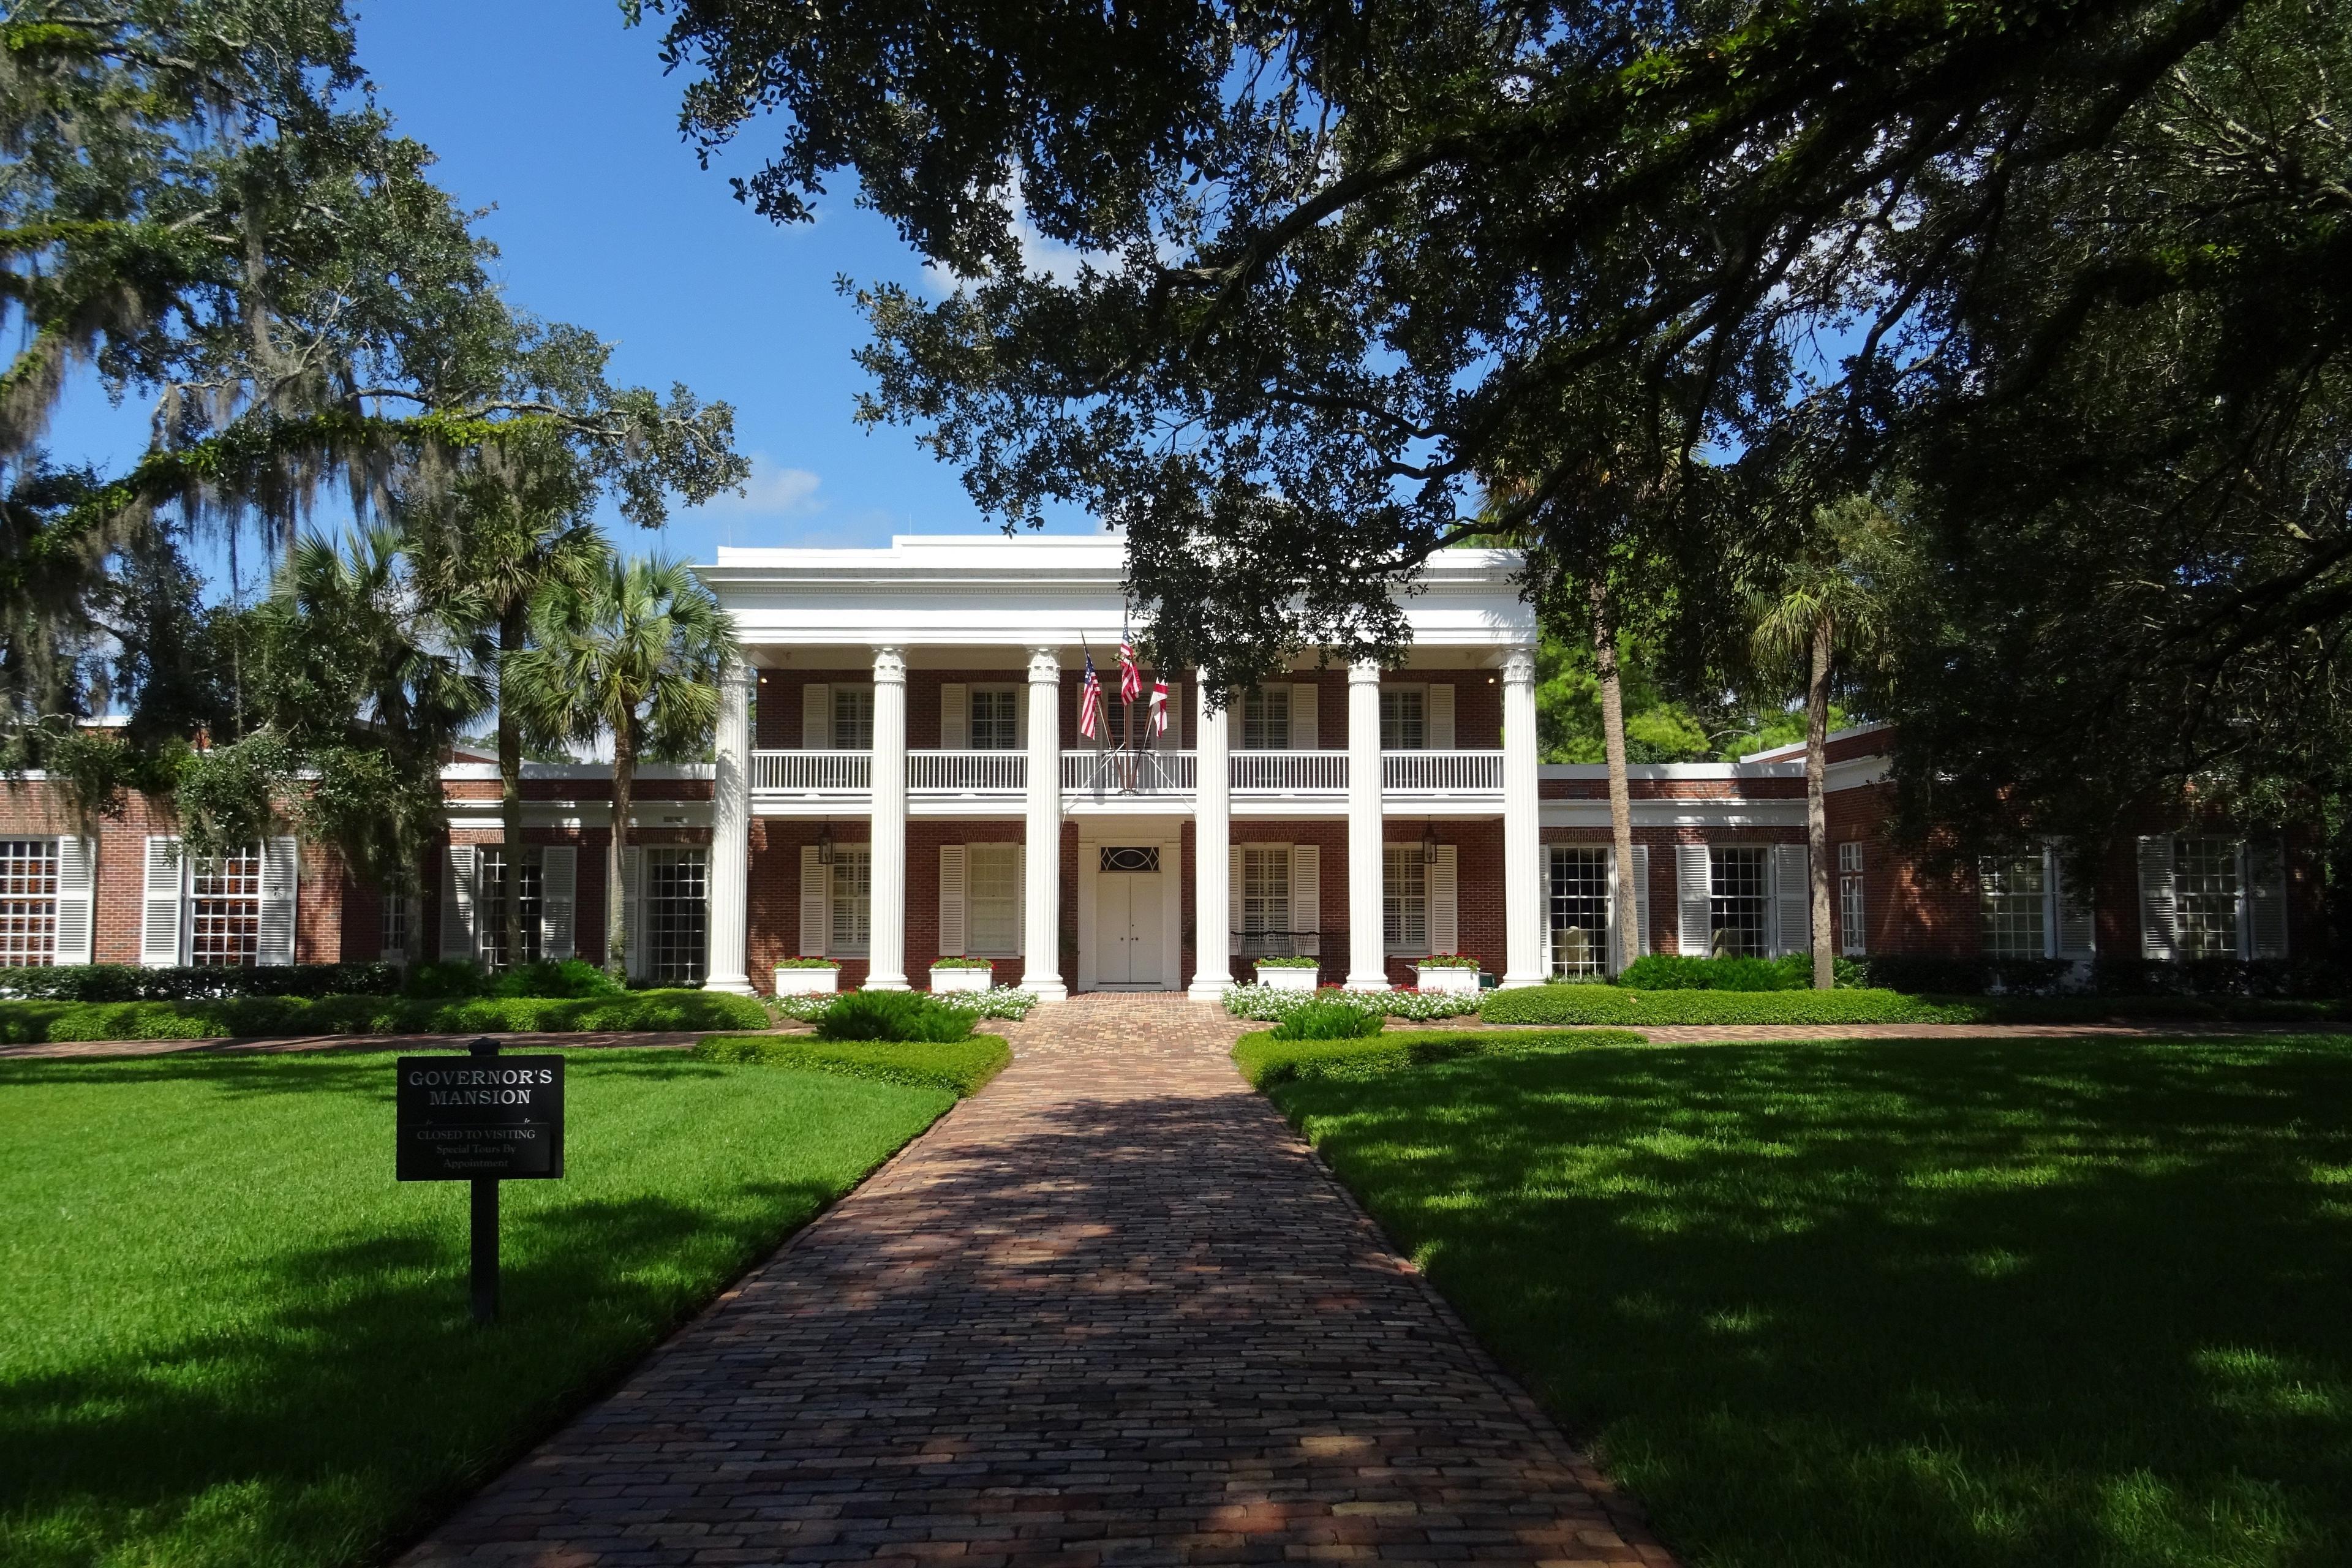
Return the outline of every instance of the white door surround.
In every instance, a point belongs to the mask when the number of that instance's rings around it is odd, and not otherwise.
[[[1129,818],[1092,821],[1081,819],[1076,879],[1079,990],[1176,991],[1181,988],[1181,895],[1182,877],[1181,818]],[[1104,870],[1105,851],[1156,852],[1156,870]]]

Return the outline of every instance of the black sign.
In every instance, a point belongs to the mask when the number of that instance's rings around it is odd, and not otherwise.
[[[404,1057],[396,1059],[397,1179],[425,1181],[559,1178],[563,1174],[563,1057],[502,1055]]]

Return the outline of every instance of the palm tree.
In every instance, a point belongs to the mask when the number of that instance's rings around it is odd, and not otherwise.
[[[691,753],[708,744],[718,715],[718,679],[740,657],[731,620],[709,590],[683,563],[639,558],[625,562],[610,556],[584,583],[560,582],[547,588],[533,604],[533,645],[509,661],[503,694],[525,723],[541,732],[591,744],[609,735],[613,752],[613,849],[608,868],[606,968],[617,977],[625,977],[627,958],[623,904],[623,872],[635,765],[646,755]]]
[[[1875,504],[1859,496],[1817,510],[1810,545],[1781,573],[1776,595],[1758,598],[1750,640],[1753,653],[1766,667],[1800,668],[1803,672],[1807,719],[1805,759],[1813,985],[1820,990],[1834,986],[1825,799],[1827,718],[1832,689],[1840,674],[1877,658],[1886,643],[1888,605],[1883,563],[1892,522]]]
[[[1599,683],[1615,883],[1612,890],[1617,910],[1617,973],[1629,969],[1640,957],[1639,890],[1634,887],[1629,778],[1619,655],[1617,605],[1606,571],[1594,573],[1588,585],[1596,675]]]

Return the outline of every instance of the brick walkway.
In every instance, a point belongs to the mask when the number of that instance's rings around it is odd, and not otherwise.
[[[489,1487],[404,1559],[407,1564],[585,1565],[846,1562],[1070,1564],[1334,1560],[1578,1563],[1670,1563],[1618,1499],[1483,1352],[1224,1057],[1237,1023],[1176,998],[1102,996],[1041,1009],[1014,1029],[1015,1064],[662,1348],[618,1390]]]

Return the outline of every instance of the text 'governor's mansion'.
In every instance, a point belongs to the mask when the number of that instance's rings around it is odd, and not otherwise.
[[[631,968],[643,982],[804,990],[811,960],[837,965],[840,986],[930,986],[935,963],[1055,998],[1074,990],[1183,990],[1212,997],[1265,957],[1313,958],[1326,984],[1411,985],[1419,958],[1465,953],[1507,985],[1609,973],[1626,919],[1643,952],[1784,954],[1811,947],[1802,764],[1796,748],[1731,763],[1634,765],[1630,910],[1616,900],[1604,769],[1538,759],[1533,612],[1518,594],[1513,552],[1443,551],[1402,602],[1412,640],[1397,667],[1307,656],[1279,678],[1210,703],[1189,671],[1147,671],[1169,689],[1164,729],[1118,700],[1118,650],[1127,627],[1124,543],[1104,536],[905,536],[880,549],[724,549],[701,574],[738,624],[745,664],[723,689],[712,764],[649,766],[641,773],[621,878]],[[352,881],[324,849],[279,836],[214,862],[177,855],[169,812],[135,798],[120,816],[79,826],[37,776],[0,795],[0,963],[247,963],[397,958],[408,950],[486,963],[603,955],[610,850],[610,772],[601,764],[526,764],[524,842],[504,843],[496,763],[468,755],[445,769],[448,838],[415,900]],[[1832,737],[1827,782],[1835,942],[1841,952],[2056,959],[2279,958],[2308,948],[2318,921],[2315,862],[2283,835],[2239,834],[2160,812],[2116,847],[2095,888],[2070,886],[2053,845],[1930,872],[1886,837],[1886,733],[1867,728]],[[1104,682],[1093,735],[1081,732],[1088,654]],[[523,952],[503,951],[508,898],[519,899]]]

